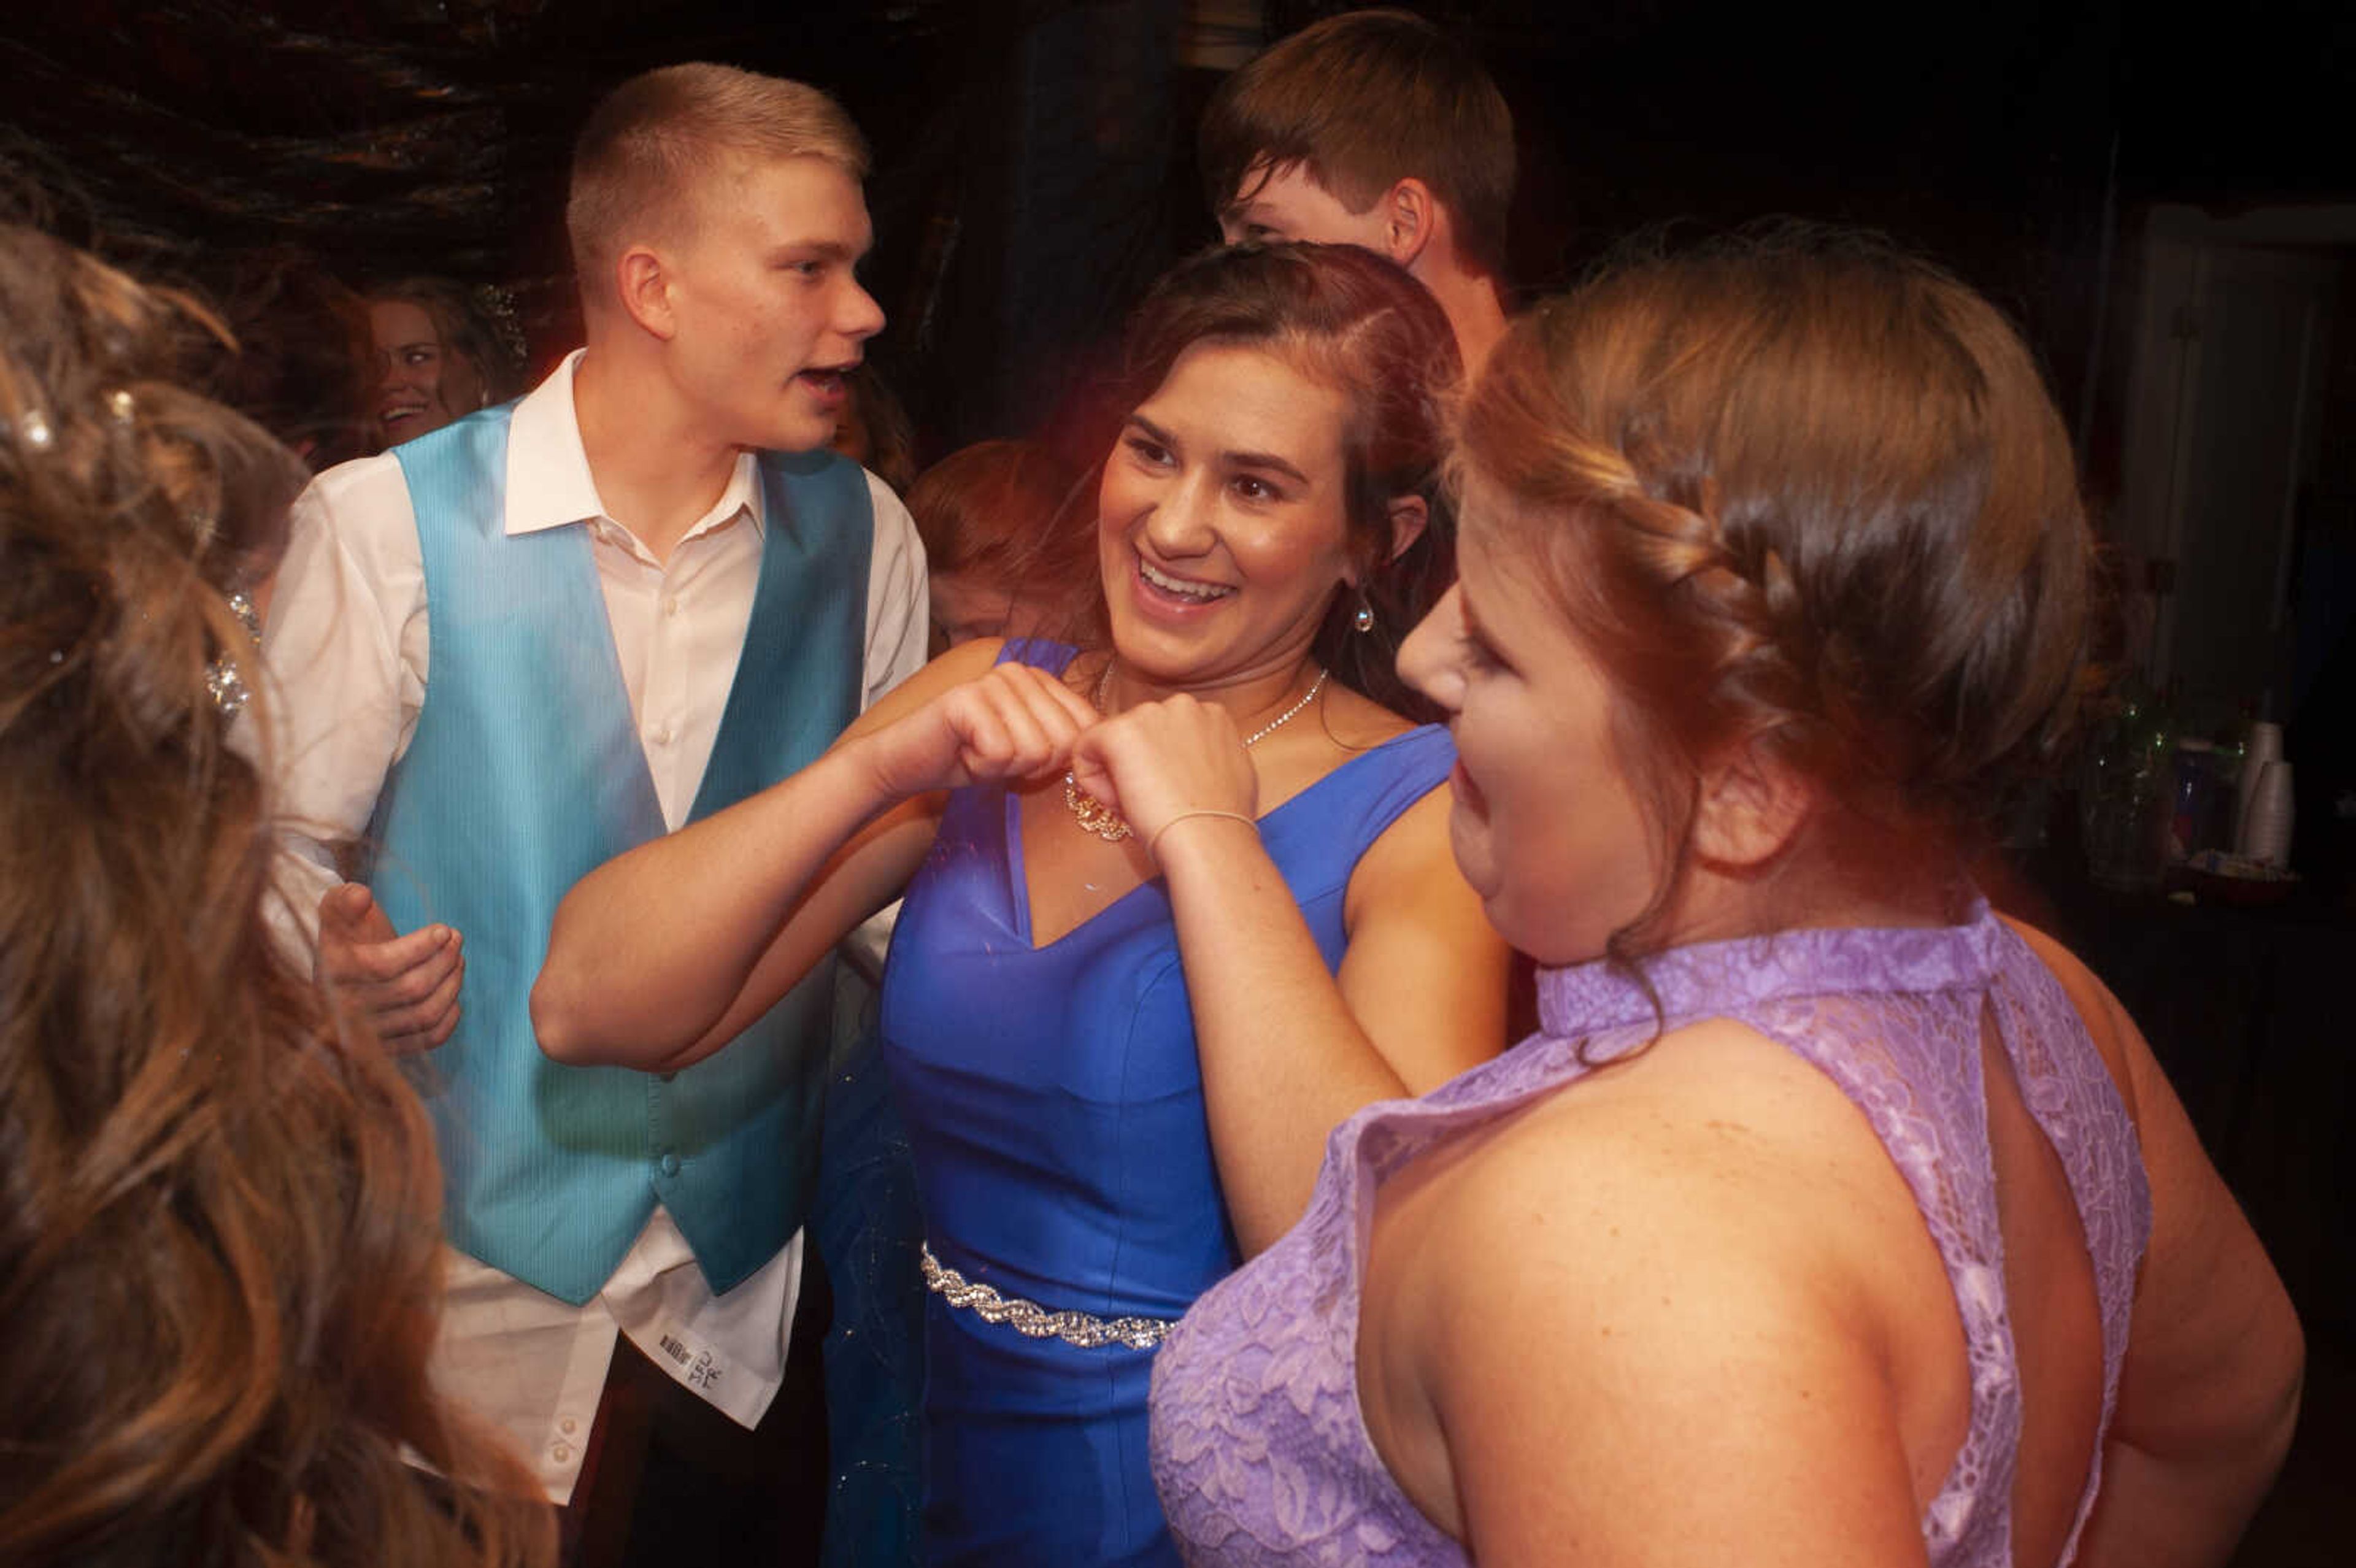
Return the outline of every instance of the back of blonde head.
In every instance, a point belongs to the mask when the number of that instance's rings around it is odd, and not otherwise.
[[[1955,278],[1866,237],[1789,230],[1619,267],[1521,321],[1490,362],[1464,412],[1460,463],[1466,482],[1497,499],[1480,524],[1539,567],[1569,622],[1621,688],[1621,748],[1663,827],[1666,865],[1681,867],[1694,777],[1719,748],[1749,742],[1813,783],[1828,807],[1816,845],[1840,871],[1951,879],[1960,841],[1997,783],[2053,750],[2072,719],[2084,656],[2091,546],[2066,431],[2028,347],[1998,311]]]
[[[214,688],[222,659],[251,661],[251,644],[222,597],[266,567],[302,470],[257,427],[182,387],[211,328],[201,313],[36,232],[0,225],[0,1547],[7,1562],[500,1564],[547,1560],[547,1509],[470,1489],[530,1494],[529,1475],[434,1398],[424,1374],[439,1304],[438,1180],[423,1109],[374,1041],[341,1036],[270,939],[261,910],[271,861],[260,772],[232,747]],[[405,1449],[468,1486],[443,1489],[405,1461]]]
[[[632,242],[678,233],[694,222],[693,196],[699,182],[724,159],[819,156],[862,180],[870,161],[865,142],[845,112],[823,91],[807,85],[720,65],[690,63],[651,70],[624,82],[598,104],[576,139],[566,218],[573,261],[585,301],[596,305],[615,262]]]

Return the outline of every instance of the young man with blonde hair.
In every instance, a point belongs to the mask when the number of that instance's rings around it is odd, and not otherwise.
[[[530,395],[319,477],[299,503],[267,633],[293,875],[317,912],[319,972],[393,1049],[417,1051],[444,1163],[451,1288],[436,1376],[517,1439],[580,1546],[667,1563],[707,1531],[766,1561],[814,1562],[827,1486],[816,1349],[824,1292],[806,1245],[828,1040],[829,976],[815,976],[711,1062],[659,1077],[556,1066],[537,1050],[528,1007],[555,902],[578,877],[625,848],[723,806],[809,763],[873,698],[921,664],[927,632],[923,554],[905,509],[878,481],[828,452],[848,372],[884,318],[853,273],[872,238],[861,187],[868,155],[848,116],[816,89],[714,65],[685,65],[634,78],[597,106],[577,141],[569,215],[587,341]],[[365,880],[337,881],[335,852],[360,845]]]
[[[1292,240],[1358,245],[1389,258],[1424,283],[1449,316],[1468,369],[1478,366],[1505,329],[1503,293],[1506,220],[1515,180],[1515,155],[1510,110],[1479,60],[1439,27],[1408,11],[1386,9],[1342,13],[1285,38],[1234,71],[1216,91],[1199,128],[1200,162],[1208,197],[1226,240]]]

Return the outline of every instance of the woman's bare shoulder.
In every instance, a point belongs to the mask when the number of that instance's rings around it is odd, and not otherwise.
[[[1612,1471],[1612,1484],[1642,1488],[1687,1478],[1738,1535],[1759,1522],[1727,1475],[1757,1476],[1762,1508],[1795,1495],[1841,1496],[1859,1511],[1822,1524],[1828,1535],[1875,1542],[1876,1550],[1815,1561],[1886,1560],[1912,1527],[1915,1505],[1890,1420],[1886,1376],[1892,1305],[1944,1283],[1911,1197],[1862,1117],[1831,1083],[1787,1050],[1739,1024],[1716,1019],[1671,1032],[1634,1060],[1593,1072],[1412,1165],[1403,1178],[1411,1231],[1379,1231],[1370,1285],[1398,1292],[1368,1321],[1399,1325],[1405,1339],[1387,1346],[1449,1437],[1451,1479],[1472,1539],[1500,1560],[1522,1560],[1498,1548],[1567,1464]],[[1558,1528],[1584,1533],[1639,1531],[1638,1512],[1593,1496],[1563,1499]],[[1880,1483],[1867,1499],[1856,1480],[1865,1473]],[[1547,1560],[1534,1534],[1527,1561]]]
[[[981,638],[957,645],[925,665],[877,700],[845,734],[845,740],[869,733],[911,713],[946,691],[986,675],[998,663],[1004,639]]]
[[[950,647],[917,672],[911,681],[923,680],[940,689],[979,677],[1001,662],[1007,640],[997,637],[975,638]]]
[[[1372,749],[1414,729],[1415,722],[1359,692],[1335,682],[1330,686],[1324,707],[1324,731],[1336,742],[1350,750]]]
[[[1512,1215],[1545,1214],[1566,1268],[1579,1267],[1575,1253],[1598,1243],[1639,1248],[1660,1268],[1677,1269],[1702,1256],[1691,1244],[1708,1235],[1716,1257],[1732,1242],[1771,1262],[1809,1252],[1871,1250],[1890,1226],[1920,1228],[1910,1197],[1867,1119],[1832,1081],[1792,1051],[1740,1022],[1718,1018],[1676,1029],[1632,1058],[1600,1069],[1544,1097],[1474,1142],[1454,1164],[1443,1202],[1462,1209],[1444,1231],[1465,1236]]]

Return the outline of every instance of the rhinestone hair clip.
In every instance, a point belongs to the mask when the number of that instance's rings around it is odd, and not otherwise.
[[[211,699],[225,720],[233,720],[246,708],[252,694],[238,661],[225,652],[212,661],[206,671],[206,684]],[[262,634],[258,613],[248,595],[241,591],[229,594],[227,603],[257,647]]]
[[[238,659],[226,650],[210,661],[204,676],[209,695],[224,720],[233,720],[247,707],[252,694]],[[55,432],[45,412],[38,406],[24,409],[14,422],[0,418],[0,440],[15,434],[35,452],[46,452],[55,444]],[[120,425],[134,423],[138,406],[132,391],[118,387],[101,393],[101,402],[108,417]],[[258,613],[250,597],[241,590],[228,595],[228,606],[258,648],[262,630]],[[192,510],[187,518],[200,547],[210,540],[218,521],[207,512]],[[61,656],[53,653],[52,663]]]

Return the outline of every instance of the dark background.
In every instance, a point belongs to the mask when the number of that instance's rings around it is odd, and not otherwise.
[[[2356,1279],[2347,1236],[2356,1189],[2348,1131],[2356,1080],[2337,977],[2356,964],[2356,819],[2334,826],[2332,793],[2356,787],[2350,600],[2356,586],[2356,139],[2346,125],[2356,76],[2356,5],[2285,1],[2200,9],[2094,1],[1835,8],[1688,0],[1422,5],[1489,61],[1515,112],[1524,170],[1513,245],[1514,281],[1526,294],[1561,285],[1632,233],[1706,231],[1774,214],[1872,226],[1945,261],[2011,310],[2041,354],[2077,438],[2099,520],[2126,496],[2123,537],[2171,446],[2133,445],[2133,414],[2201,323],[2147,309],[2162,259],[2154,209],[2194,209],[2244,292],[2207,295],[2214,323],[2262,321],[2269,259],[2326,269],[2320,425],[2276,535],[2292,562],[2269,694],[2299,762],[2305,901],[2272,913],[2103,895],[2083,886],[2065,842],[2039,861],[2062,930],[2135,1009],[2299,1300],[2312,1348],[2308,1408],[2288,1470],[2237,1561],[2247,1568],[2344,1562],[2356,1442]],[[677,59],[719,59],[821,84],[841,99],[874,143],[876,250],[865,272],[892,323],[870,353],[915,414],[924,457],[985,436],[1057,431],[1072,443],[1121,314],[1166,261],[1215,237],[1193,169],[1193,123],[1224,62],[1333,9],[1296,0],[769,4],[726,0],[327,0],[321,4],[37,0],[0,24],[0,152],[54,195],[53,226],[144,272],[230,292],[259,246],[300,245],[353,284],[421,271],[511,286],[541,366],[575,340],[560,220],[570,136],[596,97],[626,75]],[[2228,492],[2185,559],[2242,549]],[[2175,563],[2122,552],[2125,587],[2163,596]],[[2208,419],[2243,394],[2228,378],[2203,391]],[[2316,226],[2267,219],[2277,208],[2339,213]],[[2211,324],[2211,375],[2232,346]]]
[[[798,77],[835,91],[875,142],[873,288],[894,319],[875,355],[907,395],[930,451],[1033,427],[1065,400],[1144,282],[1170,257],[1213,237],[1193,172],[1192,122],[1216,72],[1183,62],[1206,36],[1184,0],[786,5],[723,0],[333,0],[314,4],[79,1],[24,7],[0,39],[0,123],[14,123],[17,154],[74,189],[77,221],[112,252],[227,287],[244,247],[294,241],[355,281],[421,271],[518,284],[541,357],[568,346],[561,211],[569,137],[596,96],[628,73],[677,59],[712,59]],[[1615,240],[1649,225],[1711,228],[1777,212],[1879,226],[1950,262],[2015,311],[2044,354],[2096,471],[2115,459],[2099,355],[2136,210],[2158,199],[2227,206],[2356,195],[2346,119],[2356,6],[2274,0],[2232,11],[1999,0],[1972,7],[1810,8],[1686,0],[1428,5],[1489,60],[1517,114],[1525,173],[1515,221],[1515,281],[1527,290],[1561,284]],[[1270,37],[1342,6],[1272,0],[1258,9]]]

